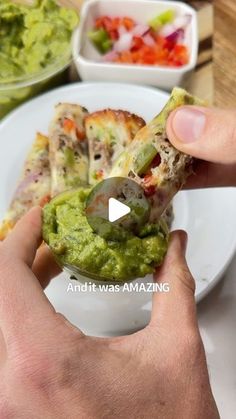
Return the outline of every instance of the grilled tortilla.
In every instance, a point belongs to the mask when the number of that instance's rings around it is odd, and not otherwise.
[[[182,89],[178,88],[174,88],[170,98],[163,110],[149,123],[138,132],[134,139],[116,161],[110,174],[110,177],[114,176],[129,177],[141,185],[150,202],[151,211],[149,220],[151,223],[157,221],[176,193],[182,186],[188,177],[192,172],[192,163],[193,159],[189,156],[175,149],[168,139],[165,128],[167,119],[171,111],[182,105],[205,105],[201,100],[192,96]]]
[[[51,186],[51,178],[49,160],[49,142],[47,137],[39,133],[38,132],[36,138],[27,157],[14,195],[8,210],[0,227],[0,240],[3,240],[12,229],[18,220],[31,208],[36,205],[43,205],[50,200]]]
[[[88,179],[88,157],[87,142],[84,124],[84,119],[87,114],[87,110],[79,105],[64,103],[60,103],[55,108],[55,115],[53,120],[50,125],[49,132],[49,140],[50,162],[52,180],[51,183],[51,195],[54,196],[61,192],[87,183]]]

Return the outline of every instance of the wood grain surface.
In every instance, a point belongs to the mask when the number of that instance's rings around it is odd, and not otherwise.
[[[212,4],[212,13],[214,8],[213,31],[213,58],[212,65],[209,63],[207,67],[201,69],[199,73],[197,70],[195,76],[192,80],[192,84],[190,84],[189,89],[197,92],[201,95],[201,91],[204,91],[204,86],[206,87],[208,96],[209,90],[208,84],[210,80],[210,75],[209,71],[213,70],[211,83],[213,104],[219,107],[229,108],[236,107],[236,0],[209,0],[208,2],[210,7]],[[200,12],[202,8],[205,8],[203,12],[205,16],[200,19],[199,23],[200,29],[203,24],[204,30],[205,31],[207,27],[207,21],[209,21],[209,14],[207,15],[205,1],[197,1],[193,0],[188,2],[193,6],[197,8]]]
[[[193,94],[205,99],[210,104],[212,104],[214,99],[213,78],[213,31],[213,6],[211,1],[202,1],[190,0],[185,2],[187,3],[196,9],[197,13],[198,22],[199,44],[199,49],[197,66],[194,72],[184,81],[183,86],[184,87]]]
[[[215,94],[214,101],[216,105],[227,108],[232,107],[236,107],[236,0],[215,0],[214,4],[215,8],[214,31],[214,80]]]

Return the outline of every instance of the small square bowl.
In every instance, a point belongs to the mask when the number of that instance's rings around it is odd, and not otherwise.
[[[196,13],[193,8],[181,2],[177,1],[141,0],[90,0],[85,3],[81,10],[81,20],[79,28],[75,31],[73,39],[73,59],[78,72],[82,80],[89,81],[114,81],[150,85],[169,90],[182,83],[184,77],[190,73],[196,65],[198,49],[198,34]],[[101,15],[116,16],[127,16],[132,18],[140,23],[146,23],[157,15],[169,9],[174,10],[177,16],[181,16],[185,14],[191,15],[191,20],[185,34],[185,44],[188,48],[190,52],[189,64],[179,67],[158,66],[150,65],[122,64],[101,62],[101,56],[92,44],[87,35],[88,31],[92,29],[95,19]]]

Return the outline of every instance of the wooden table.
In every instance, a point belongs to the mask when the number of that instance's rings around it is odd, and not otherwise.
[[[188,79],[184,82],[184,86],[187,90],[196,95],[204,99],[210,104],[212,104],[214,99],[213,88],[213,7],[212,2],[208,1],[201,1],[191,0],[186,2],[197,10],[198,23],[199,39],[199,50],[197,66],[195,70]]]
[[[228,107],[236,107],[236,31],[236,0],[215,0],[214,4],[215,8],[214,31],[214,73],[215,95],[215,103],[217,106]]]
[[[213,61],[207,63],[207,57],[204,65],[198,67],[187,88],[200,96],[210,99],[216,106],[220,107],[229,108],[236,107],[236,16],[236,0],[231,0],[199,1],[191,0],[187,2],[198,9],[200,36],[200,53],[199,60],[205,56],[201,52],[201,43],[204,38],[205,46],[207,49],[206,42],[209,44],[210,27],[213,32]],[[214,10],[214,20],[213,17],[213,8]]]

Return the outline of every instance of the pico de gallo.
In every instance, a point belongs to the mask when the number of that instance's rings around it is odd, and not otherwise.
[[[191,21],[191,16],[187,15],[177,16],[173,10],[168,10],[163,13],[155,17],[146,24],[142,24],[127,16],[121,17],[100,16],[96,19],[92,30],[87,34],[90,40],[102,56],[102,61],[128,64],[149,65],[154,65],[176,67],[180,67],[186,65],[189,61],[189,52],[188,48],[185,44],[185,39],[186,31]]]

